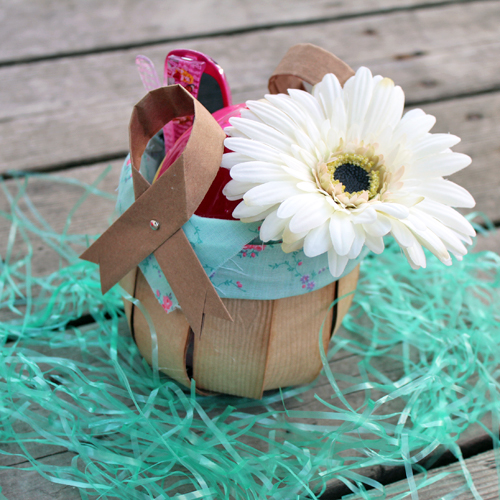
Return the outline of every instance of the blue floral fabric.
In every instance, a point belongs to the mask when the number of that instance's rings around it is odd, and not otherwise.
[[[336,280],[329,272],[327,254],[312,258],[306,257],[302,250],[287,254],[282,251],[280,244],[263,244],[258,239],[260,222],[246,223],[236,221],[205,218],[194,215],[183,227],[184,232],[218,293],[223,298],[237,298],[261,300],[269,300],[304,294],[328,285]],[[139,266],[159,302],[167,312],[177,309],[179,305],[165,277],[154,256],[150,255]],[[149,144],[141,161],[141,173],[151,183],[164,155],[164,146],[161,136],[156,136]],[[122,168],[118,191],[117,211],[121,215],[134,201],[130,160],[128,156]],[[358,259],[349,262],[344,275],[352,271],[369,251],[365,248]]]

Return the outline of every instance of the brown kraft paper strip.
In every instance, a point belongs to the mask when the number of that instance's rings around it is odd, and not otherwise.
[[[347,79],[354,75],[354,71],[344,62],[329,52],[317,46],[308,43],[293,45],[285,55],[272,75],[269,80],[268,88],[271,94],[286,93],[289,88],[304,89],[302,82],[304,81],[312,85],[318,83],[328,73],[332,73],[336,75],[341,85],[343,85]]]
[[[175,85],[150,91],[134,108],[130,124],[130,146],[133,178],[136,200],[132,206],[118,218],[98,240],[81,255],[82,259],[99,264],[102,293],[106,292],[150,254],[154,253],[162,270],[169,281],[182,309],[195,333],[201,333],[204,315],[212,315],[228,320],[232,320],[182,230],[182,225],[188,221],[203,199],[218,171],[222,157],[225,134],[207,110],[181,86]],[[195,116],[192,132],[184,151],[180,156],[158,180],[151,185],[139,174],[140,161],[148,142],[166,123],[175,118],[189,115]],[[149,225],[151,220],[158,221],[159,227],[154,232]]]

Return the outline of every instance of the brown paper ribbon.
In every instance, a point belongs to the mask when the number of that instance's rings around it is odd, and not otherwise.
[[[119,217],[101,237],[82,254],[81,258],[100,265],[101,289],[105,293],[150,254],[154,254],[193,331],[198,334],[202,332],[204,316],[208,314],[232,321],[231,317],[214,288],[182,229],[183,224],[189,220],[203,199],[218,171],[222,157],[225,134],[210,113],[180,85],[159,88],[148,93],[134,108],[130,123],[130,152],[135,201],[130,208]],[[355,73],[348,65],[324,49],[311,44],[299,44],[290,48],[269,80],[270,93],[285,93],[289,87],[303,89],[303,81],[316,85],[326,73],[334,73],[342,84]],[[195,115],[191,136],[183,153],[152,186],[139,172],[141,159],[149,140],[174,118]],[[151,230],[150,221],[158,222],[158,230]]]
[[[303,81],[313,85],[321,81],[324,76],[328,73],[332,73],[336,75],[341,85],[343,85],[347,79],[354,75],[354,71],[343,61],[324,49],[309,43],[303,43],[291,47],[285,55],[280,63],[269,79],[268,87],[271,94],[284,93],[291,88],[304,90]]]
[[[174,85],[150,91],[134,108],[130,124],[130,145],[133,181],[136,200],[130,208],[120,216],[100,238],[81,255],[82,259],[99,264],[102,293],[106,292],[150,254],[154,254],[193,331],[201,334],[204,316],[208,314],[233,321],[208,277],[182,229],[182,225],[188,221],[203,199],[218,171],[222,157],[225,134],[210,113],[180,85]],[[150,139],[167,123],[175,118],[195,115],[192,132],[184,151],[180,156],[157,181],[150,185],[139,172],[141,158]],[[151,229],[150,221],[158,222],[158,230]]]

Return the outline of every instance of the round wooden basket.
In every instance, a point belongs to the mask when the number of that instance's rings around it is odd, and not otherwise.
[[[322,367],[320,355],[320,331],[323,324],[322,343],[326,352],[331,337],[337,330],[351,304],[359,273],[359,265],[350,274],[323,288],[303,295],[274,300],[222,299],[233,319],[233,323],[210,316],[206,316],[201,335],[194,335],[183,313],[178,309],[167,314],[159,303],[141,271],[137,268],[120,281],[121,285],[129,294],[138,299],[148,312],[156,330],[158,347],[158,365],[161,371],[184,386],[190,387],[191,378],[195,380],[197,391],[203,394],[218,393],[260,399],[264,391],[289,386],[309,383],[317,377]],[[138,307],[124,299],[126,314],[132,334],[141,353],[150,365],[152,358],[152,337],[145,317]],[[343,295],[348,295],[332,306],[332,302]]]

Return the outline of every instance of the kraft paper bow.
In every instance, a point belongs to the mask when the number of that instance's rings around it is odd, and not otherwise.
[[[233,321],[214,288],[184,233],[182,227],[191,217],[203,199],[218,171],[222,157],[225,134],[207,110],[181,86],[175,85],[150,91],[134,108],[130,124],[130,145],[133,181],[136,201],[127,211],[123,213],[99,239],[81,255],[82,259],[99,264],[102,293],[106,292],[150,254],[154,254],[172,289],[194,333],[201,333],[205,313]],[[140,162],[148,142],[166,123],[176,117],[195,115],[192,132],[184,152],[157,181],[150,185],[139,172]]]
[[[212,315],[232,321],[231,317],[214,288],[184,233],[182,227],[191,217],[203,199],[218,171],[223,153],[225,134],[211,115],[195,98],[179,85],[158,88],[148,93],[134,108],[130,124],[130,147],[134,190],[136,201],[127,211],[123,213],[99,239],[81,255],[82,259],[99,264],[102,293],[106,292],[150,254],[154,254],[193,331],[198,334],[202,331],[204,315]],[[289,50],[269,80],[270,93],[286,92],[288,88],[303,88],[303,80],[313,85],[320,81],[326,73],[335,73],[342,85],[354,72],[348,65],[325,50],[311,44],[298,44]],[[142,176],[139,171],[141,159],[149,140],[174,118],[195,115],[191,136],[183,153],[152,186]]]

